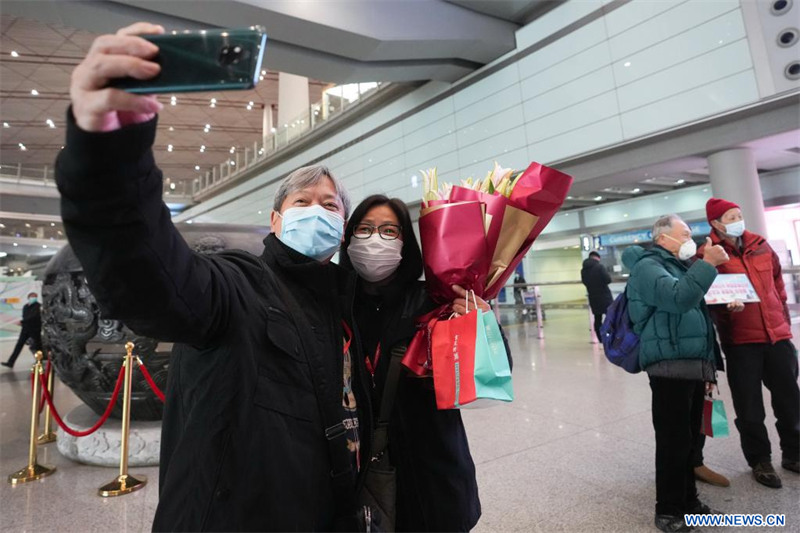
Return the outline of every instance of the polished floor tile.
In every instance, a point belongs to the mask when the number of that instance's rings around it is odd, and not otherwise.
[[[514,357],[515,402],[481,409],[462,410],[477,468],[484,516],[474,531],[482,533],[513,531],[536,532],[654,532],[654,435],[650,415],[650,389],[645,375],[630,375],[606,362],[601,348],[589,342],[588,322],[583,312],[551,310],[545,324],[544,339],[539,339],[535,323],[504,326]],[[41,481],[14,487],[4,483],[0,489],[0,530],[26,532],[149,531],[158,497],[157,468],[137,468],[130,471],[147,475],[150,483],[139,492],[107,500],[97,496],[97,487],[115,478],[116,469],[80,465],[60,456],[53,444],[40,448],[40,462],[55,464],[59,471]],[[778,468],[785,488],[773,491],[755,483],[740,451],[729,390],[722,374],[721,391],[731,422],[731,437],[723,439],[708,439],[705,449],[706,464],[732,479],[728,489],[699,484],[701,499],[713,507],[729,513],[786,513],[787,531],[800,531],[800,476]],[[4,476],[24,466],[27,460],[29,408],[28,369],[33,359],[27,354],[21,357],[15,371],[0,369],[0,472]],[[80,401],[59,383],[56,393],[58,406],[66,412]],[[767,423],[775,454],[779,456],[773,416],[769,413]],[[0,342],[0,355],[6,357],[13,344]],[[716,531],[730,531],[734,529],[712,528]]]

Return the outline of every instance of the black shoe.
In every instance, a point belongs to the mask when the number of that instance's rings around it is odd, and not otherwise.
[[[7,362],[1,362],[0,364],[5,367],[13,369],[13,365]]]
[[[800,461],[796,460],[791,460],[783,459],[781,464],[783,468],[792,471],[796,473],[800,473]]]
[[[666,533],[687,532],[693,531],[693,529],[686,524],[683,516],[673,515],[656,514],[655,517],[654,523],[657,529]]]
[[[770,462],[761,462],[753,466],[753,474],[756,481],[761,484],[768,487],[777,489],[782,487],[782,483],[780,478]]]
[[[713,515],[721,514],[725,514],[720,511],[711,508],[707,505],[701,502],[699,502],[686,513],[688,514]]]

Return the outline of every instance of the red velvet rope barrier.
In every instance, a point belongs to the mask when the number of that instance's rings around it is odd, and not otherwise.
[[[123,364],[120,370],[113,393],[105,412],[94,426],[87,430],[83,431],[77,431],[70,428],[64,423],[54,405],[51,397],[47,389],[46,382],[43,374],[40,379],[43,383],[43,395],[50,407],[51,413],[58,424],[65,432],[75,437],[82,437],[90,435],[99,429],[107,420],[116,404],[119,392],[121,388],[124,378],[124,372],[125,368]]]
[[[144,364],[141,359],[136,358],[140,369],[146,381],[149,385],[152,390],[159,400],[163,403],[165,402],[165,397],[163,393],[156,384],[152,378],[149,372]]]
[[[44,373],[45,384],[49,378],[49,374],[52,370],[50,361],[48,358],[46,369]],[[43,394],[40,394],[39,414],[41,414],[44,408],[45,404],[45,398]],[[31,372],[30,383],[31,381],[31,394],[33,394],[34,378],[34,372]]]

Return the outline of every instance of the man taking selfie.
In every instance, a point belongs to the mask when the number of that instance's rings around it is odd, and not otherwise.
[[[338,249],[350,207],[347,193],[326,167],[305,167],[287,176],[278,191],[262,256],[232,251],[206,256],[192,252],[174,227],[162,198],[162,173],[156,165],[152,148],[160,105],[153,97],[130,94],[107,86],[110,80],[121,77],[148,79],[159,73],[159,65],[151,61],[158,49],[136,34],[163,33],[162,27],[140,23],[98,38],[72,75],[66,144],[57,161],[57,179],[62,198],[62,215],[69,241],[81,263],[104,317],[119,319],[138,334],[177,343],[170,362],[163,426],[160,471],[160,498],[153,529],[159,531],[301,531],[337,529],[354,514],[353,487],[368,441],[362,445],[360,435],[369,435],[370,405],[363,388],[363,358],[349,352],[359,350],[347,332],[352,326],[353,279],[330,260]],[[343,378],[351,373],[358,409],[343,406]]]

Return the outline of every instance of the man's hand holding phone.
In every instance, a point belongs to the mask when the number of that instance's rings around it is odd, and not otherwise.
[[[106,132],[116,130],[126,125],[144,122],[152,119],[163,107],[154,96],[133,94],[120,89],[108,87],[109,81],[116,78],[127,77],[144,80],[152,78],[160,72],[160,64],[147,60],[157,55],[159,47],[136,35],[147,34],[163,34],[163,26],[146,23],[137,23],[119,30],[115,35],[104,35],[95,39],[89,52],[82,62],[73,71],[70,88],[73,115],[79,128],[89,132]]]

